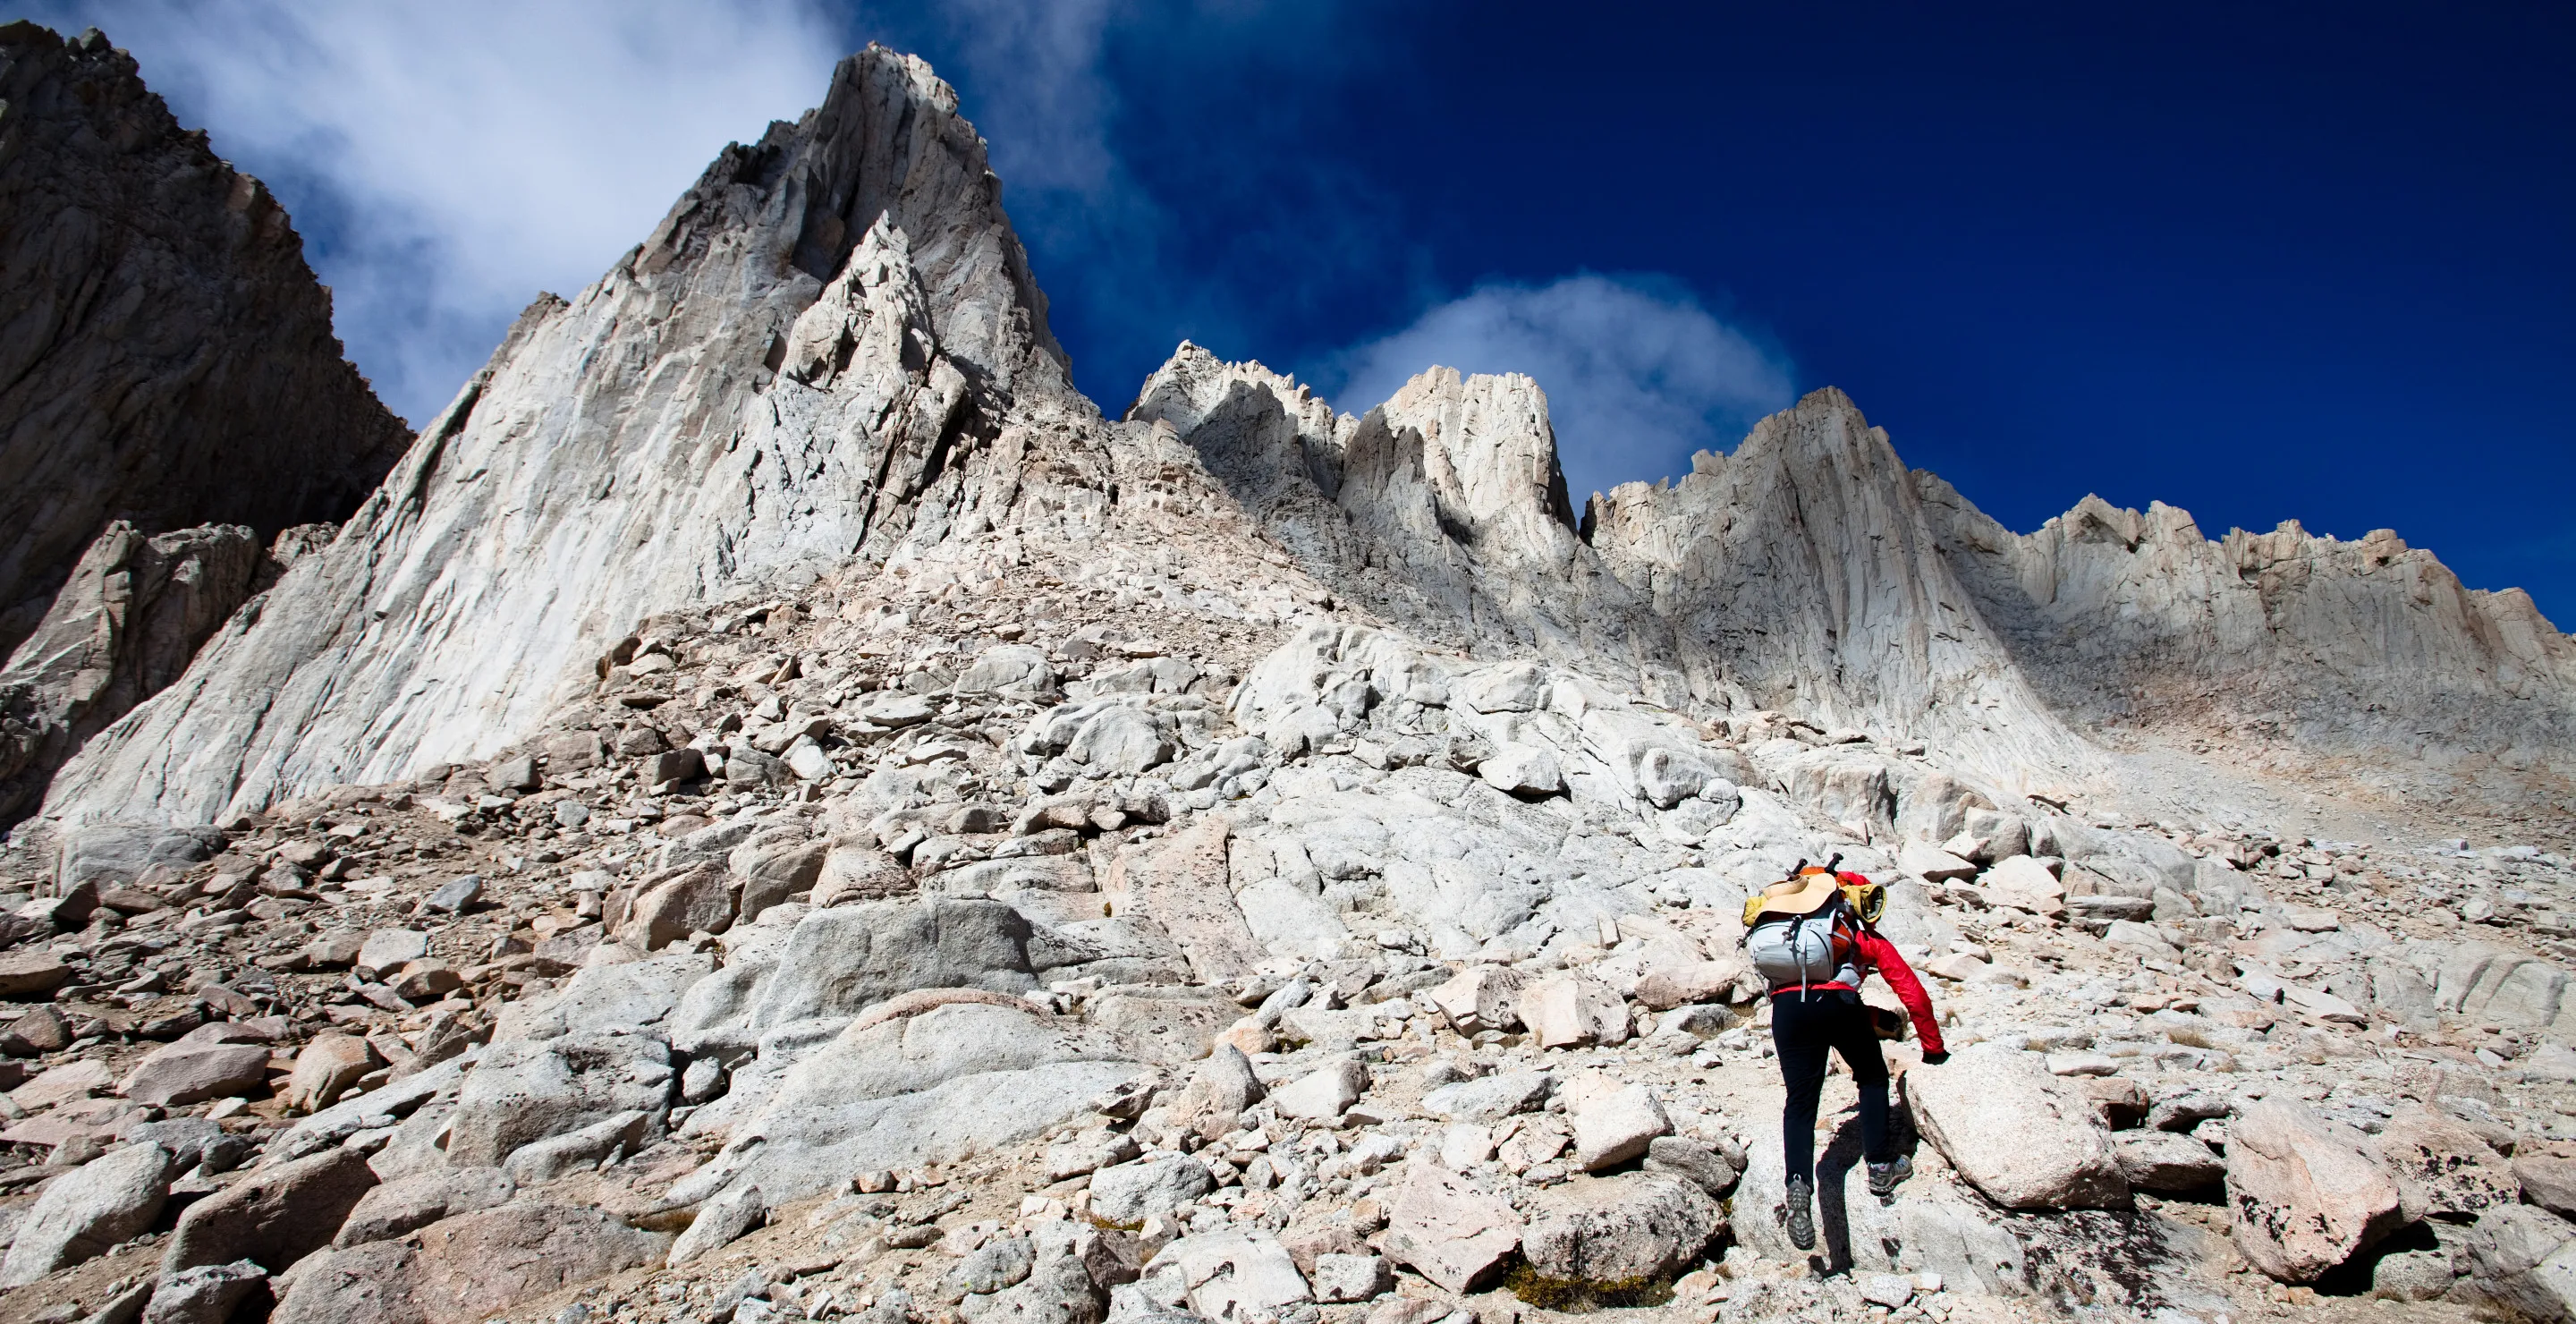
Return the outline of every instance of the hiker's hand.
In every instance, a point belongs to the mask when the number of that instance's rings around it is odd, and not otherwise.
[[[1936,1066],[1944,1064],[1949,1060],[1950,1055],[1947,1051],[1925,1052],[1921,1058],[1922,1064],[1928,1066]]]

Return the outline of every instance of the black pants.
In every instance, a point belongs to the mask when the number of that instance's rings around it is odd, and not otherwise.
[[[1782,1135],[1787,1177],[1813,1179],[1815,1125],[1828,1064],[1828,1049],[1840,1052],[1857,1085],[1864,1157],[1874,1163],[1892,1159],[1888,1104],[1888,1072],[1859,994],[1840,990],[1783,994],[1772,998],[1773,1036],[1786,1087]]]

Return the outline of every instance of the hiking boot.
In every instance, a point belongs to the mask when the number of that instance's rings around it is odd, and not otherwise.
[[[1913,1169],[1910,1157],[1900,1156],[1885,1163],[1871,1162],[1867,1164],[1867,1185],[1872,1194],[1884,1200],[1892,1196],[1896,1187],[1912,1175]]]
[[[1787,1181],[1786,1230],[1793,1245],[1801,1251],[1813,1250],[1816,1242],[1812,1211],[1813,1181],[1805,1178],[1792,1178]]]

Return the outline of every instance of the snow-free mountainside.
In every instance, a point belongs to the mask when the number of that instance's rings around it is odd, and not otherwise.
[[[864,1320],[869,1324],[1496,1324],[1607,1310],[1646,1321],[2576,1317],[2576,647],[2519,592],[2476,592],[2395,534],[2207,533],[2180,509],[2084,503],[2029,535],[2005,530],[1826,388],[1668,482],[1568,493],[1538,383],[1435,367],[1357,416],[1282,375],[1183,343],[1115,418],[1076,391],[981,140],[926,64],[877,47],[841,62],[818,108],[725,151],[643,242],[575,296],[539,295],[451,405],[408,441],[328,334],[329,304],[277,203],[176,123],[105,37],[0,27],[0,361],[0,824],[0,1323]],[[1883,1201],[1863,1188],[1850,1076],[1827,1084],[1815,1252],[1790,1245],[1765,991],[1740,949],[1745,896],[1831,856],[1890,885],[1882,931],[1930,983],[1951,1058],[1887,1044],[1913,1176]]]

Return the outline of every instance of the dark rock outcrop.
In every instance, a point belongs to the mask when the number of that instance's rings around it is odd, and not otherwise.
[[[265,186],[215,157],[203,132],[183,130],[160,98],[145,88],[133,59],[93,31],[69,41],[32,22],[0,26],[0,366],[0,654],[28,636],[107,521],[122,518],[146,535],[209,523],[248,525],[262,543],[291,525],[345,519],[401,452],[410,435],[343,355],[331,326],[331,299],[305,262],[301,239]]]

